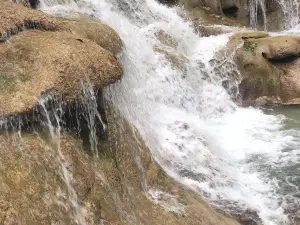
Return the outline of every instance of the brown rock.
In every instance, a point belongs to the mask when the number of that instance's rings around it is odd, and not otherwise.
[[[22,224],[17,212],[16,211],[9,202],[8,202],[4,200],[0,199],[0,224],[7,225],[20,225]]]
[[[250,21],[250,15],[254,13],[257,14],[256,29],[264,30],[266,25],[267,30],[278,31],[284,28],[283,20],[284,22],[284,14],[280,5],[278,1],[271,0],[267,0],[263,1],[263,9],[260,4],[254,7],[255,2],[250,2],[247,0],[179,0],[179,4],[180,3],[185,6],[185,7],[191,16],[192,19],[201,21],[205,25],[217,24],[221,25],[238,26],[251,26]],[[263,14],[263,10],[265,11],[266,15],[266,22]],[[250,11],[255,9],[255,7],[256,12]]]
[[[219,35],[232,32],[238,30],[233,27],[227,26],[220,26],[216,25],[212,26],[201,25],[201,23],[194,23],[195,26],[197,30],[201,36],[206,37],[212,36]]]
[[[256,99],[254,104],[256,105],[254,106],[262,106],[276,104],[281,104],[281,99],[279,98],[272,97],[266,96],[262,96]]]
[[[57,21],[54,17],[45,14],[39,11],[37,11],[26,8],[19,4],[12,3],[8,1],[4,0],[0,0],[1,7],[0,10],[0,42],[8,39],[12,35],[16,34],[21,31],[25,28],[34,29],[49,30],[51,31],[55,30]]]
[[[300,37],[282,36],[278,37],[268,37],[255,39],[251,38],[245,40],[243,45],[244,46],[237,50],[235,58],[239,69],[243,78],[243,80],[240,86],[240,91],[244,100],[249,99],[256,99],[262,96],[267,96],[276,99],[280,98],[282,103],[286,103],[292,100],[300,97],[300,82],[299,84],[300,74],[299,68],[300,62]],[[262,104],[262,100],[259,100],[260,104]],[[274,103],[278,103],[277,99]]]
[[[122,73],[122,69],[112,54],[107,51],[95,43],[87,39],[79,39],[75,36],[71,34],[62,32],[52,32],[30,31],[21,33],[21,34],[10,39],[9,43],[0,45],[0,58],[1,62],[0,67],[0,85],[1,89],[0,94],[1,115],[18,113],[29,110],[37,103],[38,99],[42,94],[51,90],[54,93],[64,96],[65,101],[72,101],[79,97],[81,87],[81,83],[91,82],[95,88],[99,88],[103,87],[120,79]]]
[[[89,17],[83,15],[77,14],[78,15],[73,15],[69,18],[62,21],[58,24],[56,29],[60,31],[67,31],[80,38],[88,39],[93,41],[102,47],[110,52],[115,55],[121,52],[123,45],[122,41],[116,31],[110,27],[104,24],[102,24],[97,21],[93,20]]]
[[[0,185],[5,188],[0,190],[0,216],[9,209],[17,213],[17,218],[21,218],[22,224],[39,225],[47,225],[59,220],[59,224],[86,224],[95,225],[103,222],[114,225],[129,224],[160,225],[162,220],[167,225],[184,225],[188,224],[203,225],[239,225],[236,221],[217,212],[206,202],[190,190],[186,189],[172,179],[154,162],[149,150],[142,142],[135,142],[138,133],[131,131],[130,126],[121,119],[109,114],[110,125],[107,138],[99,144],[101,150],[100,157],[96,159],[85,154],[87,149],[68,132],[60,132],[60,138],[54,139],[46,132],[39,133],[38,129],[34,134],[22,132],[21,136],[13,134],[0,135],[0,155]],[[162,196],[159,204],[148,197],[149,188],[161,190]],[[176,214],[172,210],[175,204],[183,210],[183,216]],[[171,210],[164,207],[167,199],[171,200]],[[140,160],[138,166],[136,162],[137,157]],[[121,124],[124,130],[118,129]],[[175,195],[170,196],[169,191]],[[2,208],[1,201],[5,203]],[[150,179],[147,174],[152,174]],[[9,198],[9,203],[4,200]]]
[[[107,26],[82,15],[78,15],[72,19],[64,20],[59,20],[42,12],[26,8],[19,4],[15,4],[4,0],[0,0],[1,5],[0,14],[0,37],[5,43],[0,43],[0,103],[2,110],[0,110],[0,115],[9,115],[23,112],[32,109],[40,97],[45,93],[59,94],[67,102],[73,101],[79,97],[82,82],[84,83],[91,82],[94,88],[101,88],[120,79],[122,72],[121,68],[114,56],[120,52],[122,48],[122,41],[116,32],[111,28]],[[23,32],[23,27],[29,28]],[[9,43],[5,41],[10,38]]]

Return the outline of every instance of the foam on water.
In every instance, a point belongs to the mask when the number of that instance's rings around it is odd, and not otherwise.
[[[124,42],[125,48],[120,60],[124,68],[124,76],[122,81],[106,89],[106,96],[128,121],[138,129],[155,158],[168,173],[180,182],[200,193],[217,207],[234,214],[239,213],[243,214],[247,211],[255,211],[266,225],[291,223],[285,210],[292,205],[296,208],[300,206],[294,196],[296,192],[282,192],[282,179],[284,167],[299,164],[299,130],[284,130],[285,117],[281,116],[268,115],[258,109],[248,108],[239,108],[232,100],[232,96],[222,87],[222,81],[228,80],[232,86],[236,86],[240,80],[235,67],[223,67],[225,71],[216,74],[216,67],[232,62],[230,57],[218,61],[215,55],[217,51],[225,46],[231,34],[200,38],[194,31],[193,26],[178,15],[178,8],[168,8],[152,0],[125,0],[117,2],[113,0],[90,0],[77,4],[71,1],[63,5],[42,1],[42,9],[48,12],[62,14],[76,11],[90,14],[114,28],[119,34]],[[171,47],[155,35],[162,30],[172,37],[177,43]]]

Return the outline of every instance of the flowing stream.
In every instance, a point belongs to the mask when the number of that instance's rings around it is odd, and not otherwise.
[[[124,76],[122,81],[106,89],[105,95],[127,120],[138,129],[154,157],[169,175],[202,195],[217,208],[232,214],[246,214],[254,219],[258,216],[266,225],[293,224],[293,217],[300,217],[299,185],[300,133],[299,126],[288,126],[293,120],[272,109],[264,111],[252,108],[241,108],[233,101],[238,97],[237,86],[240,80],[239,74],[230,56],[220,59],[215,56],[216,52],[225,46],[231,34],[200,38],[194,31],[192,24],[181,17],[181,8],[169,8],[153,0],[86,0],[77,3],[71,0],[59,5],[55,0],[42,0],[40,6],[45,12],[63,15],[73,12],[86,13],[113,27],[124,41],[125,51],[118,57],[124,68]],[[288,14],[289,1],[280,1]],[[293,19],[294,26],[299,17]]]

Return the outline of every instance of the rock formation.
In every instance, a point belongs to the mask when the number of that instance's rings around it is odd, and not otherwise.
[[[238,49],[235,59],[243,79],[240,85],[240,92],[244,101],[250,103],[254,101],[256,105],[273,104],[294,104],[299,103],[300,91],[299,80],[300,46],[300,41],[299,37],[285,36],[281,36],[277,37],[250,38],[245,40],[242,47]]]

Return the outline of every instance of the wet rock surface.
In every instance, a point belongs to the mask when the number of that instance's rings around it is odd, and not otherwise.
[[[99,159],[88,153],[86,145],[71,132],[67,130],[58,130],[55,123],[53,133],[49,133],[46,129],[33,132],[20,131],[15,133],[1,133],[0,138],[1,143],[0,152],[3,156],[0,160],[0,200],[1,211],[0,218],[4,221],[13,221],[5,224],[48,224],[58,222],[62,224],[101,224],[103,220],[108,224],[160,224],[163,220],[167,225],[180,224],[194,224],[213,225],[218,224],[231,225],[238,224],[234,220],[217,213],[204,201],[198,196],[172,180],[153,160],[149,151],[131,127],[115,113],[107,109],[108,115],[108,127],[107,132],[99,141]],[[52,128],[50,122],[48,129]]]

